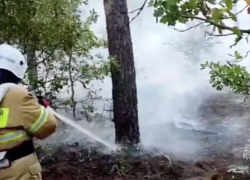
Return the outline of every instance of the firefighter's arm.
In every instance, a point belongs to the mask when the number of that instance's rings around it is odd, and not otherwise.
[[[57,121],[54,115],[50,114],[47,109],[39,104],[36,98],[32,94],[28,93],[22,98],[22,103],[21,107],[22,109],[22,113],[23,125],[26,130],[34,136],[39,139],[44,139],[46,138],[55,132],[57,127]]]

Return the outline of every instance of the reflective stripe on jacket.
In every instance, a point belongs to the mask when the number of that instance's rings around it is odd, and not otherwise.
[[[39,104],[36,98],[32,94],[21,88],[11,88],[7,93],[4,98],[0,104],[0,151],[10,149],[20,144],[24,141],[35,137],[39,139],[43,139],[55,132],[57,125],[55,117],[47,111],[47,109]]]

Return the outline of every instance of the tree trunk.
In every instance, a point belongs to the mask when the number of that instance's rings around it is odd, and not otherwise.
[[[27,57],[28,69],[27,74],[28,72],[29,86],[29,90],[33,91],[37,89],[38,73],[37,68],[38,64],[37,66],[35,51],[36,52],[34,48],[30,46],[28,46],[26,52],[27,50]]]
[[[127,4],[126,0],[104,0],[104,4],[106,19],[107,30],[108,38],[108,42],[109,54],[117,60],[117,64],[113,65],[111,68],[112,83],[113,89],[112,88],[113,104],[114,120],[116,136],[116,143],[127,145],[132,145],[140,143],[140,135],[138,121],[137,95],[136,84],[136,77],[134,61],[132,44],[130,32],[129,18],[128,13]]]

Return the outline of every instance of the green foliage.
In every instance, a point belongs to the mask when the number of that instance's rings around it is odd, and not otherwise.
[[[211,63],[207,62],[206,63],[202,65],[202,69],[206,68],[206,67],[210,68],[210,74],[211,74],[210,78],[210,82],[214,88],[218,90],[222,90],[224,86],[230,87],[235,93],[242,93],[246,95],[249,95],[250,79],[249,73],[246,69],[246,67],[243,67],[237,64],[230,64],[232,63],[224,64],[209,62]]]
[[[186,23],[190,20],[198,20],[213,27],[213,30],[219,32],[219,34],[223,34],[223,31],[226,30],[230,31],[237,36],[236,41],[237,42],[242,39],[242,35],[243,31],[235,27],[229,27],[224,24],[224,20],[229,19],[236,21],[236,16],[232,13],[232,8],[236,1],[231,0],[227,0],[219,2],[212,0],[189,0],[185,2],[178,0],[153,0],[153,7],[155,8],[154,15],[157,19],[159,19],[161,23],[167,24],[170,26],[174,26],[178,23]],[[215,8],[209,7],[211,4],[213,5],[217,4]]]
[[[250,76],[249,72],[246,67],[240,65],[239,63],[244,60],[247,56],[243,57],[240,55],[238,51],[235,51],[233,55],[230,54],[232,60],[224,64],[221,63],[207,62],[205,64],[201,64],[201,69],[210,68],[210,82],[214,88],[218,89],[216,90],[222,90],[224,86],[225,87],[229,87],[233,92],[242,94],[247,95],[249,95],[250,91],[249,86],[250,88]]]
[[[250,30],[246,30],[240,29],[235,26],[227,26],[224,21],[228,20],[237,21],[236,15],[232,11],[233,7],[237,1],[233,0],[221,0],[220,2],[213,0],[190,0],[186,1],[174,0],[151,0],[150,5],[154,7],[154,15],[158,21],[162,23],[170,26],[174,26],[180,23],[186,23],[195,20],[199,20],[200,23],[193,27],[196,27],[202,24],[203,25],[211,28],[212,30],[208,31],[206,34],[210,36],[235,36],[235,42],[230,47],[236,46],[238,42],[245,39],[248,44],[248,37],[250,33]],[[236,51],[234,55],[230,55],[233,59],[233,60],[224,64],[211,62],[207,62],[201,65],[203,69],[210,68],[210,76],[211,74],[210,83],[218,90],[222,90],[226,86],[233,90],[234,92],[249,95],[249,73],[246,67],[239,65],[239,62],[243,61],[248,54],[248,52],[244,57]],[[249,5],[250,1],[246,0],[246,7],[238,12],[238,14],[242,12],[248,6],[248,14],[250,11]]]
[[[44,54],[52,50],[66,48],[70,43],[72,36],[77,36],[79,32],[75,29],[81,25],[79,19],[77,12],[77,7],[84,1],[78,0],[70,2],[67,0],[52,0],[54,1],[46,0],[40,0],[8,1],[4,0],[0,6],[0,12],[1,14],[0,21],[2,25],[0,29],[1,35],[1,40],[12,44],[15,44],[22,48],[25,53],[27,46],[32,46],[38,51],[42,50]]]
[[[89,98],[95,98],[95,91],[91,86],[91,81],[98,79],[103,79],[108,73],[107,64],[110,62],[106,60],[100,55],[93,55],[92,50],[98,48],[102,48],[106,44],[106,40],[98,38],[90,28],[98,20],[98,15],[94,10],[90,11],[89,16],[82,21],[80,15],[79,6],[83,4],[87,4],[87,0],[76,0],[72,1],[64,0],[35,0],[11,1],[3,0],[0,6],[0,43],[5,42],[17,46],[26,55],[29,66],[28,73],[23,82],[24,85],[28,86],[30,90],[43,95],[49,98],[61,107],[63,105],[77,111],[76,105],[81,104],[78,111],[88,110],[93,112],[93,107],[83,101],[85,93]],[[83,96],[76,99],[74,90],[76,85],[82,85]],[[62,99],[58,98],[63,91],[67,92],[66,99]]]

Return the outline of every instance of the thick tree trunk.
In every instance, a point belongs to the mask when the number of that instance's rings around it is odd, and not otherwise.
[[[104,0],[104,5],[105,9],[107,30],[108,38],[108,44],[109,52],[110,56],[115,58],[119,63],[111,68],[112,81],[113,89],[112,88],[113,104],[114,120],[116,136],[116,143],[129,145],[134,144],[138,144],[140,141],[140,136],[138,120],[137,98],[135,64],[134,63],[133,50],[131,38],[127,4],[126,0]]]

